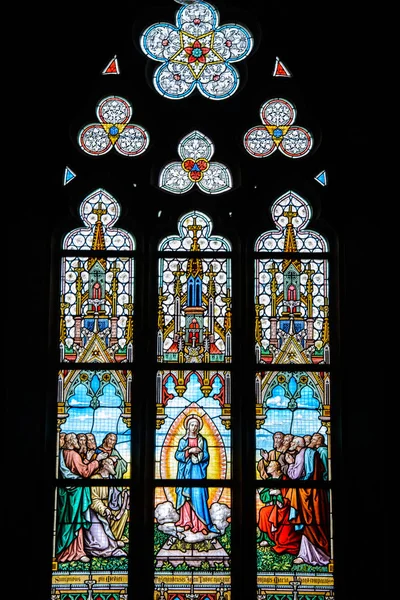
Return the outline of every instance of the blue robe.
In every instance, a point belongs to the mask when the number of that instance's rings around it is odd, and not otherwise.
[[[187,435],[180,439],[175,457],[178,462],[178,466],[177,479],[205,479],[209,462],[208,444],[205,438],[197,433],[197,445],[202,450],[201,454],[185,456],[185,450],[189,444]],[[220,533],[212,523],[207,503],[208,497],[208,488],[204,487],[176,487],[177,503],[178,512],[186,501],[190,502],[191,506],[198,517],[207,527],[211,532]]]

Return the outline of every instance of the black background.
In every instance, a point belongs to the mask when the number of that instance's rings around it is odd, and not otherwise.
[[[12,423],[18,418],[18,437],[24,440],[19,464],[21,529],[15,551],[22,575],[27,558],[31,563],[25,597],[48,598],[51,525],[52,498],[45,497],[52,484],[51,458],[52,440],[46,420],[46,404],[53,387],[48,381],[48,366],[54,356],[57,327],[54,254],[59,234],[79,225],[75,208],[90,191],[102,186],[122,202],[121,223],[137,234],[144,230],[150,242],[166,226],[172,233],[183,210],[194,208],[199,200],[213,215],[217,234],[227,226],[254,236],[270,227],[268,205],[290,188],[309,200],[314,208],[315,225],[331,239],[333,249],[338,250],[338,271],[333,292],[340,317],[337,333],[339,343],[341,432],[336,435],[341,454],[337,457],[336,562],[338,569],[337,600],[375,598],[384,585],[385,517],[380,512],[374,485],[378,485],[372,454],[370,417],[379,386],[377,365],[382,348],[376,347],[378,304],[374,297],[378,267],[375,211],[379,211],[379,201],[374,192],[377,170],[374,154],[378,143],[369,126],[378,94],[376,73],[371,72],[378,44],[370,12],[301,3],[217,2],[222,24],[236,21],[248,27],[255,37],[255,47],[247,59],[235,64],[241,76],[240,90],[226,101],[211,101],[194,92],[185,100],[173,101],[162,98],[152,87],[151,76],[158,64],[142,54],[138,41],[142,29],[159,20],[173,23],[178,4],[171,0],[138,6],[89,2],[33,13],[19,42],[25,50],[20,75],[23,123],[18,125],[16,171],[13,181],[18,203],[10,203],[12,221],[17,222],[22,259],[11,273],[15,288],[8,311],[21,317],[9,321],[12,340],[18,340],[8,354],[14,374],[27,363],[27,374],[11,378],[10,401]],[[161,166],[177,159],[177,143],[195,127],[210,137],[215,145],[214,159],[228,165],[233,175],[234,191],[215,198],[205,198],[199,191],[180,198],[162,192],[155,186]],[[130,159],[111,152],[102,158],[83,155],[76,143],[78,128],[96,120],[95,108],[99,98],[109,94],[124,96],[134,105],[131,122],[144,126],[150,133],[150,147],[144,155]],[[314,151],[304,159],[290,160],[277,151],[268,159],[255,159],[245,152],[241,142],[244,131],[260,123],[259,109],[267,99],[280,96],[293,102],[297,109],[296,123],[309,129],[315,137]],[[289,79],[271,77],[277,55],[294,75]],[[118,59],[122,75],[100,75],[114,54]],[[64,188],[63,177],[66,164],[79,176]],[[328,185],[324,188],[313,179],[323,169],[327,170]],[[15,229],[10,230],[8,239],[15,243]]]

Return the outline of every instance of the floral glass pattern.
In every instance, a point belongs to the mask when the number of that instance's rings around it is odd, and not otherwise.
[[[101,100],[97,106],[96,113],[100,123],[95,123],[87,125],[81,129],[78,135],[78,141],[80,146],[83,151],[91,155],[98,156],[104,155],[114,147],[120,154],[131,157],[142,154],[147,148],[149,144],[149,135],[147,131],[141,127],[135,124],[129,124],[132,114],[132,106],[126,99],[116,96],[109,96]]]
[[[55,492],[52,560],[51,597],[76,599],[88,597],[121,599],[127,597],[129,584],[128,568],[130,553],[130,499],[132,470],[131,419],[133,369],[117,367],[118,363],[133,363],[135,237],[118,226],[122,206],[105,190],[99,187],[83,199],[79,207],[81,225],[65,234],[61,242],[59,265],[59,361],[58,376],[52,397],[53,407],[57,485]]]
[[[281,364],[293,363],[302,364],[325,364],[330,362],[329,304],[329,275],[328,244],[322,234],[306,228],[312,216],[311,206],[306,200],[292,191],[288,191],[274,202],[271,208],[271,215],[277,229],[264,232],[256,239],[255,250],[258,254],[255,263],[255,334],[257,362]],[[300,258],[299,253],[306,256]]]
[[[87,196],[81,204],[79,213],[84,225],[69,232],[63,240],[63,249],[72,253],[62,258],[60,289],[60,353],[62,361],[72,362],[124,362],[132,360],[133,351],[134,285],[134,259],[130,253],[135,249],[135,241],[132,235],[121,228],[115,226],[119,218],[121,209],[116,199],[103,189],[99,188]],[[106,256],[108,250],[119,254],[112,256]]]
[[[165,190],[177,194],[182,194],[187,192],[192,189],[195,184],[204,192],[208,194],[217,194],[227,191],[232,188],[232,180],[230,172],[226,166],[218,162],[209,162],[214,152],[214,146],[211,140],[199,131],[193,131],[181,140],[178,147],[178,151],[181,161],[167,164],[162,171],[159,178],[159,186]]]
[[[313,145],[313,138],[309,131],[303,127],[297,126],[293,126],[296,116],[296,109],[293,104],[286,100],[281,98],[275,98],[269,100],[263,104],[260,110],[261,119],[264,125],[253,127],[247,131],[244,137],[244,146],[248,153],[258,158],[263,158],[271,155],[278,149],[285,155],[291,158],[297,158],[302,157],[309,153]]]
[[[207,98],[217,100],[228,98],[238,89],[240,79],[237,70],[229,63],[241,61],[252,51],[253,39],[251,33],[241,25],[235,24],[219,25],[219,13],[211,4],[199,1],[182,7],[176,14],[176,26],[161,22],[153,24],[144,31],[141,38],[141,46],[143,51],[149,58],[164,63],[154,72],[153,81],[156,90],[162,95],[171,99],[179,99],[187,97],[196,89]]]
[[[189,363],[229,363],[232,359],[232,301],[231,260],[220,254],[231,251],[231,246],[228,240],[220,236],[212,235],[212,220],[206,215],[198,211],[193,211],[182,216],[178,223],[179,236],[169,236],[161,241],[159,248],[163,253],[159,260],[159,276],[157,352],[157,361],[162,362]],[[208,253],[207,257],[198,257],[188,254],[195,252]],[[180,381],[180,392],[186,387]]]

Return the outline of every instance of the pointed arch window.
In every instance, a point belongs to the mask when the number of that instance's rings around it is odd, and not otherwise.
[[[157,370],[157,400],[155,446],[154,532],[154,589],[179,598],[200,593],[214,599],[218,593],[231,588],[231,462],[231,372],[229,366],[231,359],[231,288],[230,241],[212,233],[212,221],[204,212],[192,211],[179,218],[177,235],[166,236],[159,244],[159,297],[157,354],[158,361],[165,364]]]
[[[64,236],[60,269],[60,367],[58,379],[57,416],[57,487],[55,505],[53,558],[53,590],[56,595],[66,591],[72,592],[77,571],[81,573],[89,589],[100,579],[115,577],[109,588],[125,594],[128,588],[129,527],[131,465],[131,392],[132,370],[123,365],[133,360],[134,261],[135,240],[132,235],[116,226],[120,213],[119,203],[103,189],[97,189],[84,199],[80,207],[80,215],[83,225]]]
[[[131,121],[132,103],[119,94],[118,79],[96,104],[97,124],[83,119],[74,141],[80,158],[65,170],[64,184],[81,185],[82,175],[97,181],[93,191],[78,197],[71,191],[81,223],[62,237],[59,266],[57,396],[51,398],[56,455],[52,580],[52,594],[58,600],[130,600],[138,595],[157,600],[276,600],[334,597],[332,437],[331,390],[337,376],[331,362],[331,251],[328,238],[313,227],[312,202],[290,187],[294,179],[299,186],[319,143],[294,103],[273,90],[261,106],[259,126],[252,119],[238,132],[239,112],[233,119],[228,106],[229,127],[214,148],[211,110],[239,91],[239,73],[230,63],[243,61],[253,49],[252,35],[243,25],[220,25],[217,10],[202,0],[184,3],[177,13],[176,26],[162,22],[146,27],[139,42],[142,52],[160,64],[149,86],[163,109],[166,98],[183,100],[197,90],[186,120],[179,114],[170,130],[164,114],[162,138],[153,126],[159,115],[148,113],[154,153],[148,160],[149,132]],[[249,161],[256,163],[268,193],[264,204],[272,228],[260,226],[262,203],[254,198],[257,185],[246,171]],[[102,186],[104,180],[132,191],[133,180],[142,169],[142,189],[118,199]],[[277,56],[273,77],[292,78],[285,64]],[[241,190],[231,168],[237,162],[245,175]],[[115,56],[102,73],[121,75]],[[290,188],[276,198],[268,194],[283,182]],[[316,181],[326,186],[326,173],[318,162]],[[177,134],[178,157],[167,149]],[[134,227],[142,208],[147,218]],[[126,91],[132,83],[128,76],[121,88]],[[229,224],[232,208],[240,214]],[[123,207],[126,228],[119,227]],[[227,137],[236,134],[237,148]],[[189,130],[180,129],[182,123],[191,123]]]
[[[255,284],[254,288],[256,388],[255,444],[257,546],[257,586],[260,597],[269,597],[274,592],[280,597],[286,593],[288,583],[294,591],[300,584],[305,593],[318,589],[333,592],[333,558],[331,465],[329,297],[329,245],[322,235],[307,228],[312,215],[310,203],[292,191],[287,191],[271,205],[271,216],[276,228],[260,235],[255,243]],[[303,573],[318,575],[308,590]],[[268,582],[271,573],[277,576]]]

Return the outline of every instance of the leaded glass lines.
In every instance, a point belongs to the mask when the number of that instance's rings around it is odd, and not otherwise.
[[[181,7],[176,16],[176,26],[166,23],[156,23],[147,28],[143,33],[140,41],[143,52],[151,59],[164,63],[154,72],[153,83],[158,93],[170,99],[179,99],[187,97],[196,89],[207,98],[215,100],[222,100],[231,96],[238,89],[240,80],[238,71],[229,63],[241,61],[251,52],[253,45],[253,37],[247,29],[237,24],[230,24],[219,26],[219,13],[212,5],[205,2],[197,1]]]
[[[129,123],[132,113],[132,105],[125,99],[118,96],[109,96],[99,101],[96,109],[96,113],[100,123],[92,123],[82,128],[79,133],[78,137],[78,141],[81,148],[85,153],[95,156],[100,156],[106,154],[113,148],[122,155],[130,157],[142,154],[147,148],[149,144],[149,135],[147,131],[138,125]]]
[[[232,188],[232,178],[229,169],[221,163],[210,160],[214,153],[214,146],[211,140],[199,131],[195,130],[183,138],[180,142],[178,148],[178,153],[182,162],[175,162],[167,164],[162,170],[159,177],[159,186],[166,191],[177,194],[182,194],[188,192],[195,186],[199,188],[202,192],[209,194],[217,194],[228,191]]]
[[[254,470],[256,486],[255,493],[257,593],[262,598],[282,597],[287,594],[287,581],[297,590],[296,581],[301,582],[302,593],[307,594],[307,582],[313,580],[313,592],[332,594],[333,590],[332,490],[325,485],[331,478],[331,394],[329,310],[329,264],[328,243],[322,235],[306,228],[312,216],[310,203],[291,190],[273,202],[269,211],[277,229],[267,231],[258,236],[254,245],[254,303],[255,365],[263,365],[255,375],[255,410],[254,421],[255,445]],[[303,572],[310,576],[310,580],[302,579]],[[319,372],[315,370],[315,365],[321,365]]]
[[[96,594],[121,596],[127,594],[130,532],[131,458],[131,419],[133,370],[117,369],[118,363],[133,363],[134,261],[135,238],[126,231],[115,227],[120,215],[120,205],[108,192],[100,188],[91,193],[81,202],[79,212],[83,225],[71,231],[64,237],[60,263],[59,314],[60,318],[59,341],[59,364],[57,394],[52,400],[56,406],[56,471],[57,483],[54,512],[53,563],[52,592],[53,596],[83,597],[88,590],[87,581],[97,582]],[[83,578],[75,577],[76,572],[84,572]],[[72,368],[64,368],[67,362]]]
[[[293,125],[296,117],[296,107],[290,102],[282,98],[273,98],[264,103],[261,107],[260,112],[261,120],[264,126],[255,126],[248,130],[244,136],[244,146],[248,153],[257,158],[262,158],[272,155],[277,149],[284,155],[291,158],[299,158],[305,156],[311,151],[313,144],[313,137],[306,128]]]
[[[160,244],[161,248],[174,247],[176,251],[184,245],[189,256],[176,258],[172,253],[165,253],[159,260],[159,282],[157,356],[159,362],[214,363],[231,361],[232,334],[231,329],[232,310],[231,283],[231,268],[230,259],[217,255],[213,258],[191,257],[189,252],[201,252],[200,239],[203,247],[221,252],[227,248],[229,243],[221,238],[214,239],[208,234],[211,230],[211,220],[205,216],[194,212],[184,215],[180,220],[179,228],[184,235],[179,238],[166,238]]]
[[[158,370],[156,376],[156,410],[154,464],[155,479],[163,480],[165,485],[154,490],[154,578],[155,592],[173,593],[182,598],[201,594],[213,598],[231,589],[231,513],[232,491],[228,484],[232,477],[231,406],[232,375],[228,365],[231,361],[231,259],[225,254],[232,249],[228,239],[212,235],[212,220],[204,213],[192,211],[181,216],[178,222],[178,235],[168,236],[159,242],[159,291],[157,349],[157,360],[161,363],[176,363],[175,368]],[[168,484],[171,479],[177,480],[174,488]],[[207,480],[212,480],[213,487],[207,486]],[[218,363],[222,363],[223,369],[217,370]]]

